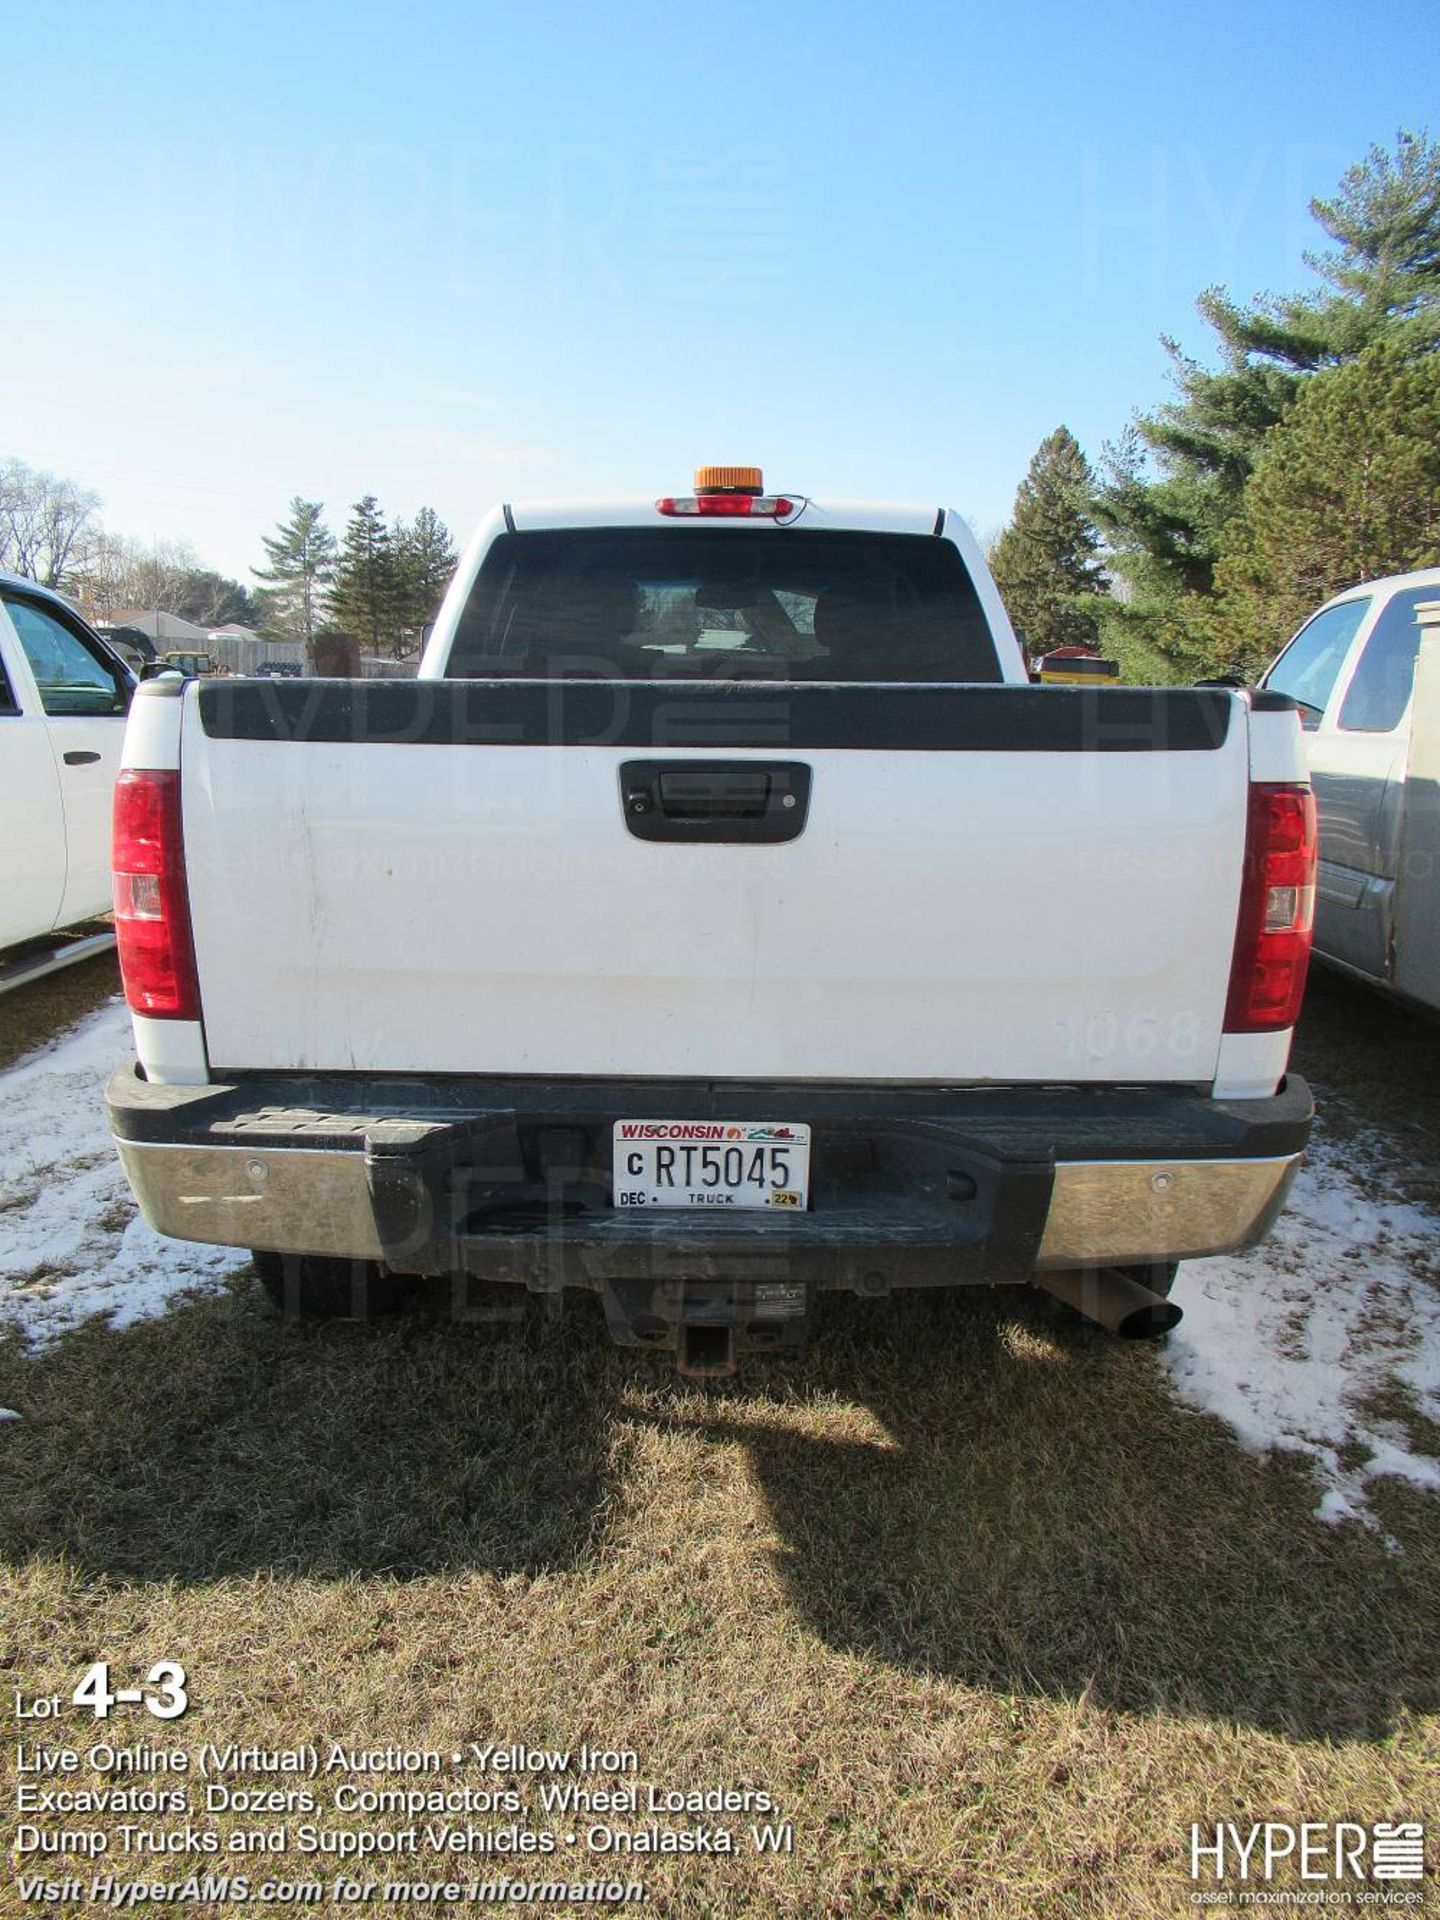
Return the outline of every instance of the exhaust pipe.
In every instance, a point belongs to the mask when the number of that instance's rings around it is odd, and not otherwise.
[[[1170,1332],[1184,1316],[1181,1306],[1153,1291],[1119,1268],[1071,1269],[1036,1272],[1033,1284],[1121,1339],[1156,1339]]]

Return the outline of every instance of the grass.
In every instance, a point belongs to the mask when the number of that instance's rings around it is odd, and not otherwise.
[[[1359,1409],[1372,1423],[1389,1422],[1399,1429],[1408,1451],[1440,1459],[1440,1423],[1428,1416],[1420,1405],[1414,1392],[1404,1381],[1391,1377],[1359,1401]]]
[[[8,1067],[31,1051],[39,1037],[53,1036],[121,990],[116,953],[108,951],[0,996],[0,1069]]]
[[[169,1655],[188,1665],[194,1706],[179,1729],[128,1723],[128,1739],[454,1746],[467,1739],[636,1748],[643,1780],[663,1786],[767,1788],[796,1827],[792,1856],[742,1850],[730,1860],[620,1862],[648,1885],[653,1910],[674,1914],[1140,1916],[1192,1911],[1183,1854],[1191,1820],[1435,1818],[1440,1808],[1440,1539],[1435,1502],[1394,1481],[1378,1486],[1382,1530],[1320,1525],[1310,1470],[1296,1457],[1259,1462],[1214,1422],[1176,1407],[1152,1352],[1095,1336],[1044,1299],[938,1298],[830,1305],[808,1354],[752,1369],[733,1392],[677,1390],[654,1362],[617,1353],[588,1301],[501,1331],[402,1320],[377,1329],[286,1330],[247,1281],[121,1334],[87,1327],[40,1356],[0,1350],[0,1401],[27,1416],[0,1433],[0,1633],[15,1686],[67,1691],[98,1656],[125,1672]],[[374,1879],[483,1876],[510,1863],[428,1859],[371,1866]],[[263,1866],[309,1879],[314,1864],[292,1849]]]

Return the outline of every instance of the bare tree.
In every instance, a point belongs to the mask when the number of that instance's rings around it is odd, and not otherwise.
[[[120,611],[137,604],[130,587],[135,565],[134,542],[123,536],[108,533],[103,527],[96,525],[87,531],[77,548],[72,571],[73,583],[84,601],[104,620],[109,621]]]
[[[185,594],[189,576],[197,570],[197,560],[193,549],[182,540],[136,543],[135,560],[130,579],[133,596],[128,605],[149,610],[175,611]]]
[[[112,535],[95,525],[76,547],[69,579],[90,606],[108,620],[123,611],[144,610],[176,611],[199,567],[193,550],[183,541],[144,542],[124,535]]]
[[[77,546],[101,505],[98,496],[68,480],[11,459],[0,464],[0,566],[50,587],[63,585],[71,568]]]

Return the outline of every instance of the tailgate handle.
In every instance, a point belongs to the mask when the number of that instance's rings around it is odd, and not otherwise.
[[[801,762],[673,760],[628,762],[620,767],[622,807],[629,832],[642,839],[698,843],[731,842],[774,843],[794,839],[803,831],[808,811],[811,769]]]
[[[691,770],[683,769],[677,771],[668,769],[659,773],[655,784],[659,807],[667,818],[676,819],[698,816],[727,815],[738,818],[755,818],[766,812],[771,790],[771,775],[746,769]]]

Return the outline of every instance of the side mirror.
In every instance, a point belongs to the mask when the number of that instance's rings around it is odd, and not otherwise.
[[[156,660],[144,662],[139,671],[139,680],[144,681],[165,677],[184,678],[183,674],[172,664]]]
[[[1198,688],[1241,690],[1248,684],[1241,678],[1233,673],[1198,680],[1194,685]]]

